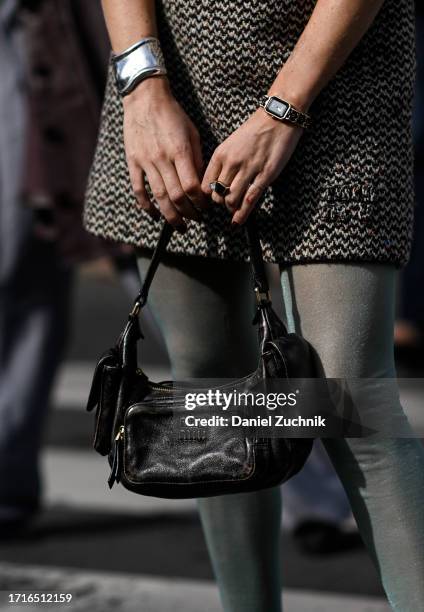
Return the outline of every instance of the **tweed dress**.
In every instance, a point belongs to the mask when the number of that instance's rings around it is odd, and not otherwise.
[[[407,262],[411,245],[414,204],[411,116],[415,73],[414,0],[386,0],[369,30],[338,73],[320,94],[310,110],[313,120],[313,127],[304,133],[290,162],[258,202],[258,224],[265,261],[284,264],[331,261],[385,262],[401,266]],[[173,93],[199,130],[205,161],[209,159],[216,147],[245,121],[257,109],[260,96],[267,91],[293,49],[315,6],[316,0],[163,0],[156,3],[159,36]],[[156,244],[161,224],[136,207],[126,164],[122,130],[123,108],[110,70],[97,149],[88,184],[84,218],[86,228],[95,235],[151,249]],[[230,230],[230,215],[224,207],[212,205],[201,223],[189,221],[186,235],[174,235],[168,248],[173,253],[237,260],[249,260],[243,232]]]

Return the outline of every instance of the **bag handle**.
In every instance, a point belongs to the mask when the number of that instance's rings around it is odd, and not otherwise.
[[[263,308],[272,304],[269,295],[269,286],[266,274],[261,246],[254,214],[253,212],[249,217],[245,225],[245,232],[250,254],[250,260],[254,290],[259,308]],[[138,316],[141,309],[147,302],[150,287],[159,264],[166,251],[167,246],[173,234],[174,228],[169,223],[165,221],[151,259],[144,281],[138,294],[134,302],[133,308],[130,314],[130,318]]]

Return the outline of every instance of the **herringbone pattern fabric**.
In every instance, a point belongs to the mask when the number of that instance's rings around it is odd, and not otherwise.
[[[271,262],[286,263],[316,261],[376,261],[404,265],[408,259],[411,241],[414,203],[411,119],[415,65],[413,0],[387,0],[371,28],[339,73],[321,94],[311,110],[314,120],[312,129],[305,133],[289,165],[262,198],[258,215],[265,260]],[[314,7],[314,0],[231,1],[225,0],[167,0],[157,3],[159,34],[174,94],[200,130],[206,160],[210,157],[215,147],[242,123],[257,108],[260,97],[268,89],[281,66],[290,54]],[[126,165],[122,133],[122,105],[111,77],[108,84],[98,145],[88,187],[84,225],[93,233],[130,244],[154,247],[161,225],[135,206]],[[189,222],[189,230],[184,236],[174,235],[168,250],[176,253],[242,260],[249,259],[243,234],[229,231],[229,213],[214,205],[202,223]]]

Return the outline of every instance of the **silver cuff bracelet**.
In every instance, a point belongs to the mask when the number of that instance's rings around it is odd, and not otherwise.
[[[128,94],[143,80],[149,77],[159,75],[166,75],[166,70],[163,55],[160,46],[159,39],[152,37],[147,37],[142,39],[130,47],[120,54],[113,54],[111,59],[114,69],[117,88],[120,95],[124,96]]]

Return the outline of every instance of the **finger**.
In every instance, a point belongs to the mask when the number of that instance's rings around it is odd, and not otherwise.
[[[245,223],[249,215],[262,195],[266,187],[260,183],[258,179],[256,179],[255,182],[250,185],[245,194],[240,207],[234,214],[232,219],[232,223],[237,224],[241,224]]]
[[[197,174],[198,177],[202,177],[205,169],[205,163],[203,157],[201,142],[199,134],[196,128],[193,126],[190,139],[192,146],[193,159]]]
[[[212,156],[208,164],[203,177],[201,185],[202,191],[205,195],[210,197],[212,194],[212,190],[210,187],[210,183],[217,180],[222,168],[222,164],[219,155],[215,152]]]
[[[175,162],[175,168],[182,188],[185,194],[195,209],[199,211],[206,210],[208,207],[208,202],[201,188],[198,171],[195,164],[194,154],[195,153],[176,157]]]
[[[159,206],[161,212],[167,221],[181,233],[185,232],[187,228],[185,223],[182,217],[170,200],[163,180],[160,174],[153,165],[150,165],[145,168],[145,172],[153,194]]]
[[[129,164],[128,167],[133,190],[138,206],[147,212],[153,219],[158,220],[160,217],[160,213],[150,199],[147,193],[142,169],[134,164]]]
[[[230,189],[229,193],[225,196],[221,196],[215,192],[212,192],[211,198],[215,203],[227,206],[229,211],[234,212],[227,204],[227,198],[230,197],[231,199],[232,187],[232,183],[234,179],[238,172],[239,168],[235,166],[229,165],[224,163],[224,165],[217,179],[215,179]]]
[[[232,180],[230,192],[225,198],[225,204],[228,210],[233,214],[241,205],[244,197],[249,187],[253,182],[259,171],[253,169],[249,171],[242,168]]]
[[[202,182],[202,190],[210,195],[211,198],[216,204],[225,205],[225,197],[218,194],[209,186],[212,182],[219,181],[229,188],[233,179],[239,170],[239,165],[232,164],[230,161],[223,158],[219,150],[217,149],[211,159]]]
[[[167,161],[156,167],[161,176],[168,194],[169,198],[179,213],[184,217],[196,220],[200,220],[201,216],[199,212],[195,210],[192,203],[188,198],[182,186],[174,164],[169,161]]]

